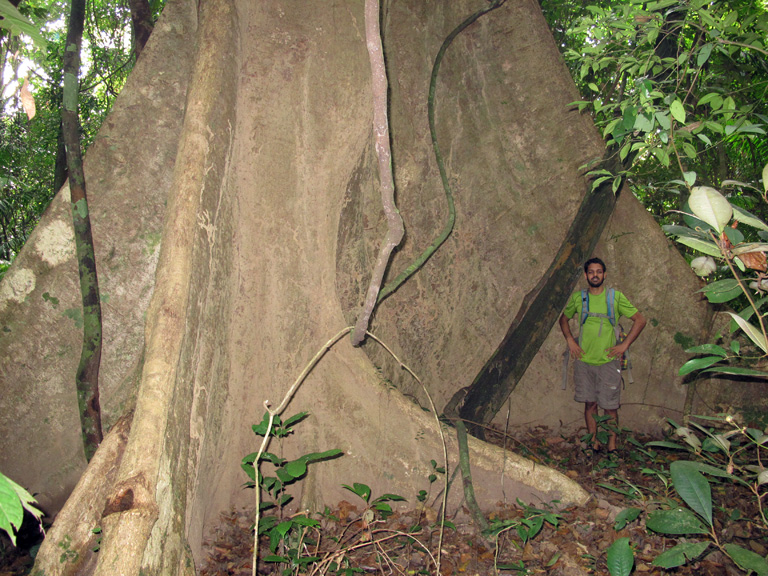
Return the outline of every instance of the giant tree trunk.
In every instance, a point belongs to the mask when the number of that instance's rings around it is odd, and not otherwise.
[[[201,561],[203,537],[226,507],[252,504],[238,462],[257,447],[249,426],[261,420],[264,400],[276,405],[300,371],[331,336],[349,324],[362,300],[383,222],[378,204],[370,200],[377,179],[372,148],[370,73],[364,41],[362,3],[356,0],[313,3],[301,1],[203,0],[169,0],[126,90],[104,129],[119,132],[133,128],[126,110],[141,114],[144,130],[89,152],[88,169],[100,170],[102,225],[94,215],[94,235],[116,233],[106,209],[108,195],[133,190],[133,204],[151,203],[152,217],[164,212],[161,253],[153,279],[154,260],[126,245],[106,242],[99,260],[116,302],[130,301],[130,314],[105,311],[105,355],[121,356],[105,366],[110,384],[102,402],[114,418],[132,403],[130,382],[139,373],[133,422],[121,458],[118,439],[107,438],[116,472],[98,454],[50,533],[37,568],[55,574],[53,554],[86,502],[92,522],[104,527],[98,574],[187,574]],[[459,191],[457,233],[415,279],[386,300],[373,323],[439,399],[466,385],[503,334],[507,317],[550,261],[587,186],[578,167],[604,150],[588,118],[566,110],[574,90],[535,2],[509,2],[469,29],[446,59],[438,93],[438,135]],[[434,419],[385,381],[389,367],[370,340],[358,350],[345,338],[329,351],[303,384],[288,410],[311,412],[284,448],[285,456],[340,447],[345,457],[315,465],[296,496],[302,507],[315,508],[342,499],[341,483],[366,482],[375,492],[396,492],[412,500],[442,452]],[[427,130],[426,97],[431,62],[445,35],[483,2],[471,0],[437,3],[403,0],[385,6],[384,37],[390,72],[395,170],[408,236],[391,274],[441,226],[442,203]],[[2,337],[4,373],[17,369],[6,357],[26,358],[15,342],[40,337],[27,327],[41,321],[64,340],[70,331],[51,301],[60,276],[72,273],[70,259],[57,272],[43,266],[38,237],[0,288],[2,319],[15,338]],[[581,503],[586,494],[560,474],[474,440],[470,444],[477,498],[486,509],[503,497]],[[156,238],[157,219],[125,209],[125,237]],[[62,406],[56,430],[69,430],[76,405],[54,375],[44,374]],[[121,346],[116,336],[146,326],[146,345]],[[142,178],[141,161],[159,183],[110,182],[124,172]],[[108,156],[125,145],[148,160],[116,162]],[[110,486],[96,498],[87,486],[108,469]],[[47,395],[36,390],[27,409],[40,420]],[[21,454],[5,455],[0,467],[23,468]],[[63,463],[80,471],[82,464],[69,450]],[[25,298],[46,314],[33,322]],[[35,448],[51,462],[43,433]],[[59,495],[70,486],[51,488],[50,474],[43,488]],[[39,355],[53,356],[57,342],[49,342]],[[20,480],[28,486],[39,480],[29,470]],[[63,354],[59,371],[72,370],[66,350]],[[413,387],[391,376],[409,396]],[[18,434],[19,452],[31,451]],[[183,121],[174,113],[185,101]],[[457,458],[450,439],[451,467]],[[450,508],[461,499],[454,489]]]

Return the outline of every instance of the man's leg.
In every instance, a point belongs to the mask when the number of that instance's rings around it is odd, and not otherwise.
[[[598,411],[598,402],[585,402],[585,421],[588,433],[592,435],[592,445],[593,449],[599,449],[599,443],[597,439],[597,424],[595,418]]]
[[[618,429],[618,409],[605,409],[603,413],[610,418],[606,422],[609,428],[608,452],[612,452],[615,451],[617,446],[617,435],[615,431]]]

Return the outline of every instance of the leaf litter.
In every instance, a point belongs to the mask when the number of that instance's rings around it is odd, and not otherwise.
[[[503,530],[493,543],[470,522],[467,508],[457,511],[444,529],[440,569],[442,575],[545,574],[554,576],[609,575],[606,558],[608,548],[619,538],[628,538],[635,558],[633,575],[719,576],[745,574],[712,544],[701,557],[669,572],[652,564],[655,558],[678,543],[704,541],[705,537],[671,537],[646,530],[645,511],[676,504],[674,490],[665,482],[670,464],[680,456],[663,451],[643,453],[638,447],[658,438],[638,437],[633,445],[624,435],[615,453],[592,452],[578,435],[562,436],[542,426],[505,439],[501,433],[489,433],[488,441],[513,446],[516,451],[540,463],[554,467],[583,486],[593,496],[585,506],[556,510],[553,503],[523,503],[545,511],[550,508],[558,515],[556,526],[546,521],[532,538],[525,538],[526,508],[515,503],[497,502],[489,522],[525,528]],[[435,558],[439,539],[438,510],[413,503],[411,508],[371,521],[361,508],[343,500],[333,509],[315,517],[320,520],[319,528],[307,530],[302,545],[302,556],[319,558],[300,569],[307,574],[435,574]],[[713,484],[714,522],[721,544],[733,542],[764,557],[768,554],[768,532],[760,522],[755,497],[732,483]],[[234,510],[223,515],[211,541],[206,544],[207,557],[200,576],[251,575],[253,514]],[[281,574],[289,565],[263,561],[272,554],[267,537],[261,537],[259,574]]]

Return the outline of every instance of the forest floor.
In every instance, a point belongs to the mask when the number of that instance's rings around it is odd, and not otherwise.
[[[715,576],[745,574],[713,544],[699,557],[670,572],[651,564],[657,556],[685,539],[654,534],[644,526],[647,511],[677,505],[675,491],[669,487],[668,465],[682,454],[644,447],[651,437],[634,437],[625,432],[616,453],[588,451],[582,437],[560,435],[545,428],[536,428],[507,441],[520,453],[559,470],[582,485],[593,496],[585,506],[557,510],[554,503],[499,504],[488,520],[500,532],[492,544],[469,519],[466,508],[460,518],[448,518],[441,543],[434,494],[440,490],[442,475],[432,484],[432,494],[425,499],[429,506],[416,504],[382,519],[380,512],[367,512],[363,501],[350,491],[350,502],[342,501],[336,508],[316,517],[319,526],[305,530],[298,564],[304,574],[397,574],[401,575],[434,574],[438,559],[442,575],[544,574],[557,576],[608,575],[607,550],[618,538],[628,538],[635,557],[633,574],[653,576],[672,573],[678,576]],[[768,554],[768,532],[760,521],[755,496],[731,482],[713,484],[714,524],[719,543],[733,542],[764,557]],[[198,572],[202,576],[245,576],[251,573],[253,546],[251,513],[234,511],[221,517],[214,539],[207,544],[208,558]],[[30,573],[32,561],[28,548],[12,548],[7,541],[0,543],[0,576],[20,576]],[[261,537],[259,574],[281,574],[289,565],[264,561],[273,555],[267,537]],[[622,512],[632,506],[641,510],[637,518],[622,525]],[[705,541],[708,537],[700,535],[688,541]],[[288,542],[293,532],[288,532],[284,541]],[[298,569],[284,573],[300,573]]]
[[[716,576],[744,574],[719,548],[711,544],[701,556],[670,572],[651,564],[658,555],[686,539],[656,534],[645,528],[646,512],[680,503],[669,483],[669,464],[682,454],[664,450],[644,449],[645,443],[659,438],[624,436],[615,453],[589,451],[582,437],[558,435],[545,428],[536,428],[511,441],[517,451],[539,462],[556,468],[582,485],[593,496],[585,506],[558,510],[538,503],[500,505],[489,521],[500,533],[492,544],[470,520],[466,508],[462,520],[447,518],[454,526],[443,529],[439,571],[444,575],[543,574],[554,576],[608,575],[607,550],[618,538],[628,538],[635,557],[633,574],[653,576],[671,573],[680,576]],[[434,574],[440,534],[434,507],[417,506],[382,519],[378,513],[366,516],[364,503],[350,492],[350,498],[317,518],[320,525],[305,532],[303,574]],[[768,553],[768,531],[760,521],[756,498],[747,490],[727,481],[713,485],[714,528],[721,545],[731,541],[763,557]],[[209,543],[209,557],[200,572],[201,576],[251,575],[253,517],[234,511],[221,519],[215,540]],[[264,562],[272,553],[267,537],[261,537],[259,573],[279,574],[290,565]],[[633,506],[641,511],[636,519],[622,523],[622,511]],[[705,535],[687,541],[707,541]],[[432,485],[435,492],[442,478]],[[540,532],[530,535],[540,525]]]

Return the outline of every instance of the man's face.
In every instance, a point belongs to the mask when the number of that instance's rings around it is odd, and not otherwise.
[[[589,286],[595,288],[599,287],[603,284],[605,277],[605,273],[601,265],[597,263],[591,263],[588,267],[586,274],[586,278]]]

